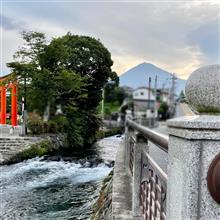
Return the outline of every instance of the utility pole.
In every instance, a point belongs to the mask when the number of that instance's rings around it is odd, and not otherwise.
[[[105,87],[103,87],[102,92],[102,120],[104,123],[104,104],[105,100],[104,102],[105,96]]]
[[[149,77],[148,91],[148,109],[150,109],[150,105],[151,93],[150,94],[151,90],[150,92],[151,88],[151,77]]]
[[[154,89],[155,93],[155,103],[154,110],[156,110],[156,106],[157,94],[157,76],[156,74],[155,81]]]
[[[171,84],[170,93],[170,112],[173,117],[175,110],[175,92],[176,82],[177,78],[173,72],[172,76],[171,80],[172,80]]]

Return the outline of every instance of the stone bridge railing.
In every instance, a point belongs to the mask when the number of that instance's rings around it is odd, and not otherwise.
[[[164,136],[157,133],[128,119],[126,123],[125,141],[126,153],[126,164],[132,177],[132,209],[133,219],[143,217],[143,219],[193,220],[198,219],[208,220],[209,219],[215,220],[220,219],[220,65],[214,65],[201,68],[191,74],[186,86],[186,94],[188,102],[198,115],[177,118],[168,121],[169,137]],[[169,161],[167,174],[163,171],[149,154],[149,142],[153,142],[157,146],[168,154]]]

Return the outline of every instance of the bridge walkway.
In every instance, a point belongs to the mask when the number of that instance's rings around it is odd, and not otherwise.
[[[131,199],[132,194],[131,189],[132,191],[132,184],[131,186],[132,181],[131,176],[128,172],[129,172],[125,165],[125,143],[124,139],[123,139],[117,151],[115,163],[114,168],[113,184],[113,188],[112,207],[113,207],[112,212],[113,220],[140,220],[143,218],[136,218],[132,217],[132,197]]]

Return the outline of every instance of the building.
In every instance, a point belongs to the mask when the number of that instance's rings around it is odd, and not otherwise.
[[[149,109],[154,111],[155,107],[155,96],[153,90],[148,88],[149,87],[140,87],[133,91],[133,98],[134,108],[134,112],[144,112],[146,115],[146,111],[149,110]]]

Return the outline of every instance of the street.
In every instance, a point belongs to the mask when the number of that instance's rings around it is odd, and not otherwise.
[[[168,154],[163,151],[158,147],[152,143],[150,142],[149,141],[150,147],[150,156],[152,156],[152,157],[163,170],[163,171],[167,173],[168,158]],[[179,103],[176,107],[176,111],[175,118],[177,117],[190,116],[195,115],[186,103]],[[159,133],[166,135],[168,135],[168,131],[167,127],[166,122],[160,122],[158,127],[154,128],[153,130]]]

